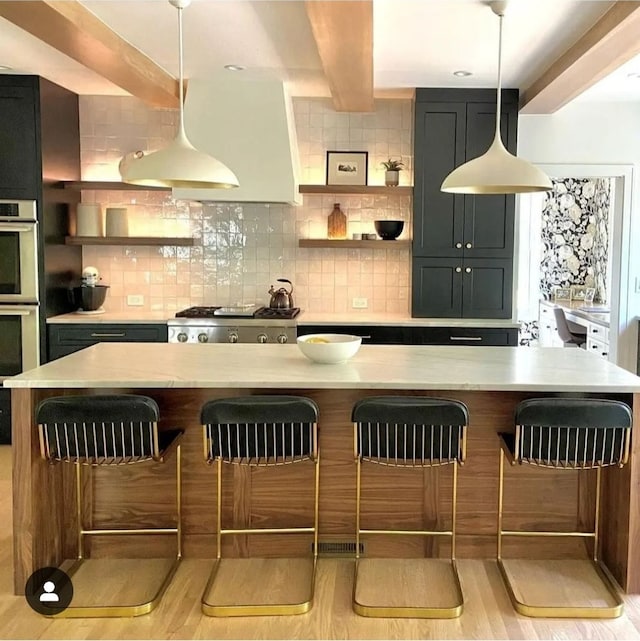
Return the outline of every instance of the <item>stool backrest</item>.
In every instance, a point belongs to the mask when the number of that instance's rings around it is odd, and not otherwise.
[[[160,412],[155,401],[149,397],[136,395],[93,395],[82,396],[53,397],[42,401],[36,409],[36,421],[39,427],[41,453],[44,459],[55,461],[80,462],[88,464],[118,464],[158,458],[159,454],[157,426]]]
[[[355,404],[351,416],[355,427],[355,456],[368,461],[387,465],[430,466],[465,461],[466,431],[468,423],[468,410],[464,404],[454,400],[424,397],[404,396],[368,397]]]
[[[600,399],[541,398],[522,401],[515,412],[516,436],[515,448],[516,460],[543,466],[579,468],[590,468],[615,465],[623,466],[628,460],[632,413],[628,405],[619,401]]]
[[[202,408],[201,419],[204,429],[205,460],[212,461],[219,458],[226,462],[247,465],[275,465],[300,461],[316,457],[318,408],[315,402],[309,398],[296,396],[276,396],[256,395],[208,401]]]

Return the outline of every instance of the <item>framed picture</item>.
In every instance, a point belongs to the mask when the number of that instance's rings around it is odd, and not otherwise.
[[[595,296],[596,289],[591,287],[586,287],[585,290],[584,301],[587,303],[593,303]]]
[[[586,286],[582,285],[572,285],[570,289],[571,301],[585,301]]]
[[[560,287],[556,287],[554,291],[554,301],[559,301],[564,300],[569,301],[571,298],[571,292],[570,288]]]
[[[368,151],[363,151],[353,152],[327,151],[326,174],[326,185],[367,185]]]

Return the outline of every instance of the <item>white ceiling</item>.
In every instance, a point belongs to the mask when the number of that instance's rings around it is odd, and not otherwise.
[[[377,89],[424,86],[479,87],[496,86],[498,20],[482,0],[374,0],[374,84]],[[288,81],[293,95],[314,96],[329,95],[303,2],[296,0],[196,0],[184,13],[185,39],[185,76],[205,75],[230,63],[246,66],[249,73],[275,75]],[[511,0],[504,22],[504,86],[525,88],[604,14],[614,2],[595,0]],[[82,0],[84,4],[115,31],[173,74],[177,76],[177,11],[165,0]],[[40,74],[80,94],[120,95],[124,91],[6,21],[0,18],[0,63],[11,67],[18,73]],[[640,79],[629,79],[626,74],[633,70],[640,71],[640,62],[632,62],[583,95],[582,100],[640,99]],[[458,79],[451,72],[460,69],[471,71],[473,76]],[[346,35],[351,25],[344,25]]]

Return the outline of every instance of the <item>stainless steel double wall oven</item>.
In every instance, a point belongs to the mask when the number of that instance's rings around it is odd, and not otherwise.
[[[38,243],[38,225],[36,217],[36,201],[14,200],[0,200],[0,380],[37,366],[39,362],[39,344]]]

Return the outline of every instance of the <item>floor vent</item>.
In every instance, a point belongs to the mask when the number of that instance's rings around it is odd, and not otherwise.
[[[318,544],[318,555],[323,556],[355,556],[356,546],[355,541],[320,541]],[[364,555],[365,551],[365,544],[360,541],[359,548],[360,555]],[[312,542],[311,547],[312,553],[314,548],[314,544]]]

